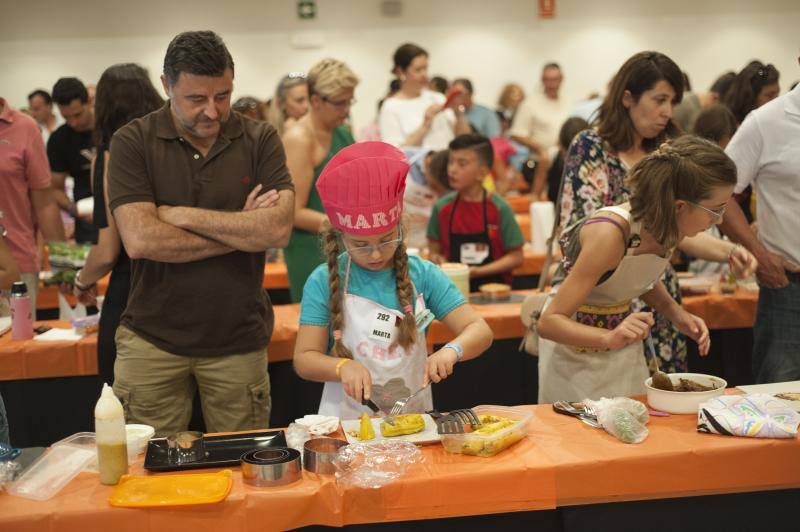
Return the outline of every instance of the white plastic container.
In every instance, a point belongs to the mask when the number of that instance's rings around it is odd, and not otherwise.
[[[121,404],[108,385],[104,384],[103,390],[95,408],[95,429],[97,449],[98,465],[101,483],[108,485],[114,485],[118,483],[120,477],[128,472],[127,436],[125,426],[124,412]]]
[[[155,431],[152,426],[141,424],[129,424],[125,426],[127,439],[128,463],[133,463],[141,453],[145,452],[148,442],[154,435]]]
[[[546,243],[551,233],[555,217],[555,210],[553,202],[535,202],[531,203],[530,208],[531,240],[533,252],[541,255],[547,253],[547,247]]]
[[[652,386],[652,376],[645,381],[647,393],[647,402],[654,409],[673,414],[692,414],[697,415],[700,404],[714,397],[723,395],[727,386],[727,381],[715,376],[693,373],[672,373],[667,375],[674,385],[678,385],[680,378],[689,379],[699,384],[709,386],[715,386],[715,390],[696,392],[680,392],[657,389]]]
[[[511,425],[488,435],[471,432],[466,432],[462,434],[448,434],[442,435],[442,445],[445,450],[452,453],[465,454],[486,457],[493,456],[523,439],[527,434],[527,427],[534,414],[530,411],[515,409],[501,406],[487,405],[480,405],[472,409],[478,416],[485,415],[490,415],[509,419],[515,422]],[[464,430],[469,430],[467,425]]]
[[[447,275],[462,294],[466,300],[469,300],[470,285],[469,282],[469,268],[467,265],[460,263],[445,263],[440,265],[441,270]]]

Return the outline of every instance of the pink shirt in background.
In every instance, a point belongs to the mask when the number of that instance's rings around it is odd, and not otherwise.
[[[51,186],[51,175],[46,153],[40,130],[32,118],[10,107],[4,98],[0,98],[3,108],[0,114],[0,209],[3,213],[2,223],[8,231],[7,242],[21,272],[26,273],[38,273],[38,266],[36,262],[36,231],[30,195],[30,189],[43,189]]]

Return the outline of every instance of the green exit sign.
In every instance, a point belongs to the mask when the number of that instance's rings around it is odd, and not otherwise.
[[[316,0],[298,0],[298,17],[304,20],[308,20],[316,18]]]

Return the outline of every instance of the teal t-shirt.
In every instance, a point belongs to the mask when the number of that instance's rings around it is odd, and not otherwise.
[[[435,264],[411,255],[409,259],[409,274],[417,293],[422,295],[426,306],[437,319],[442,319],[454,309],[466,303],[464,297],[447,276]],[[361,268],[353,262],[351,266],[348,292],[371,300],[385,307],[401,311],[397,296],[395,271],[390,269],[375,272]],[[313,271],[306,282],[301,303],[300,323],[304,325],[328,326],[330,320],[328,271],[327,264],[322,264]],[[348,256],[344,252],[339,258],[339,272],[343,288]]]

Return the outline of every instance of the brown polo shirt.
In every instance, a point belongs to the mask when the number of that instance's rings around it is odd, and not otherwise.
[[[246,119],[233,110],[206,158],[177,134],[168,102],[163,108],[131,122],[117,131],[111,140],[108,192],[111,211],[126,203],[151,202],[156,205],[183,206],[222,211],[241,211],[247,196],[259,183],[265,190],[293,189],[281,142],[275,130],[270,125]],[[265,254],[236,251],[224,255],[188,263],[166,263],[143,259],[132,261],[131,293],[121,323],[157,347],[174,354],[192,356],[218,356],[250,352],[265,348],[269,342],[274,320],[271,304],[262,287]]]

